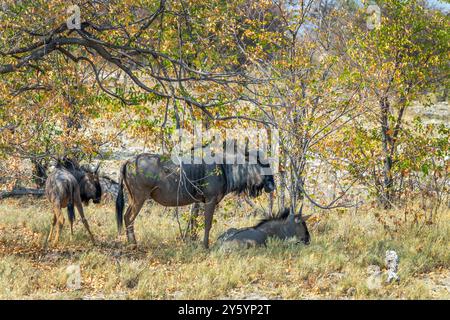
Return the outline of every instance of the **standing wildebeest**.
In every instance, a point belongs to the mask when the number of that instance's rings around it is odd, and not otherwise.
[[[50,231],[47,242],[51,240],[54,228],[58,222],[58,226],[53,244],[56,244],[59,238],[59,234],[64,224],[64,218],[61,209],[67,207],[69,223],[70,221],[71,238],[73,234],[73,224],[75,217],[74,205],[76,207],[80,215],[82,222],[87,230],[93,243],[95,243],[94,238],[91,232],[87,221],[84,215],[82,201],[86,204],[92,199],[94,203],[100,203],[102,193],[99,180],[98,171],[99,166],[92,172],[88,169],[79,167],[76,163],[70,160],[66,160],[62,163],[58,163],[54,171],[47,177],[45,189],[47,198],[53,206],[54,214]]]
[[[233,192],[240,193],[246,191],[253,197],[260,195],[263,189],[267,192],[271,192],[275,190],[273,174],[265,174],[270,165],[261,163],[258,152],[257,164],[246,163],[242,164],[235,163],[227,164],[188,164],[184,163],[176,164],[169,158],[161,155],[144,153],[139,155],[123,164],[120,170],[119,191],[116,201],[116,214],[119,232],[122,226],[122,222],[124,218],[128,241],[132,246],[136,246],[136,241],[134,233],[134,222],[146,199],[152,199],[164,206],[183,206],[201,202],[205,203],[205,230],[203,244],[207,249],[209,245],[209,233],[211,228],[213,215],[215,208],[225,195]],[[123,182],[129,193],[130,204],[124,216]]]
[[[228,230],[220,236],[218,238],[218,242],[221,244],[227,243],[245,247],[265,245],[268,238],[277,238],[283,240],[291,238],[294,238],[306,244],[310,244],[310,236],[305,221],[311,216],[301,216],[301,209],[299,215],[290,214],[290,208],[286,208],[276,216],[278,217],[263,220],[256,225],[256,226],[238,229],[232,228]]]

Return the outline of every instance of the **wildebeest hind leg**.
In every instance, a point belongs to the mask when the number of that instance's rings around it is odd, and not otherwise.
[[[52,223],[51,224],[49,233],[45,243],[44,248],[46,249],[49,242],[50,242],[53,235],[53,231],[56,224],[57,220],[55,213],[53,213]]]
[[[64,217],[62,213],[61,207],[59,205],[55,207],[55,214],[57,222],[57,225],[55,237],[53,242],[53,246],[57,246],[56,245],[59,240],[60,233],[63,227],[64,223]]]
[[[136,200],[132,199],[135,200],[131,202],[124,216],[124,220],[125,224],[128,243],[134,248],[135,248],[137,244],[134,232],[134,222],[145,201],[145,199],[140,200]]]
[[[93,235],[91,231],[88,223],[84,215],[83,207],[82,206],[81,199],[76,199],[74,202],[78,212],[81,218],[81,220],[89,235],[93,244],[95,244],[95,240]]]

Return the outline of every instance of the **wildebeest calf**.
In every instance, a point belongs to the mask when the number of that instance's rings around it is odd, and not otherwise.
[[[99,203],[101,199],[101,190],[98,173],[98,165],[94,172],[91,172],[74,164],[67,166],[67,161],[66,164],[58,164],[54,171],[47,177],[45,190],[47,198],[53,206],[54,214],[47,242],[51,240],[56,223],[58,225],[53,243],[54,246],[58,241],[60,232],[64,223],[64,218],[61,209],[67,207],[68,215],[71,231],[71,238],[73,234],[73,224],[75,217],[74,207],[76,207],[80,215],[83,224],[87,230],[93,243],[96,243],[91,232],[83,211],[82,201],[87,205],[90,199],[95,203]]]
[[[248,247],[266,245],[267,240],[272,237],[284,240],[291,238],[295,238],[305,244],[309,244],[310,240],[310,236],[305,221],[311,216],[301,216],[301,213],[297,215],[290,214],[290,208],[285,208],[277,217],[263,220],[255,226],[240,229],[232,228],[223,233],[218,239],[218,243],[222,245],[226,244],[227,246],[232,245]]]

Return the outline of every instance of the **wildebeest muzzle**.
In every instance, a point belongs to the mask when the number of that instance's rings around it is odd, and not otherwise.
[[[264,186],[264,190],[267,194],[268,193],[275,191],[276,187],[275,188],[275,183],[273,177],[274,176],[267,176],[265,177]]]

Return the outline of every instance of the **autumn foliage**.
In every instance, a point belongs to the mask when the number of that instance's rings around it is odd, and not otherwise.
[[[120,135],[136,137],[148,145],[168,151],[172,134],[179,128],[191,128],[195,120],[203,120],[205,127],[275,128],[280,131],[281,161],[278,198],[282,205],[305,200],[321,208],[354,206],[357,201],[350,195],[354,185],[361,186],[384,207],[400,206],[415,194],[429,193],[441,203],[448,192],[449,166],[449,137],[448,122],[441,125],[424,123],[420,116],[407,117],[408,110],[419,101],[422,106],[431,92],[438,97],[448,87],[449,35],[448,15],[429,7],[425,1],[386,0],[377,2],[381,12],[379,24],[373,30],[367,27],[366,5],[350,1],[262,1],[244,0],[222,1],[179,0],[103,1],[37,1],[5,1],[0,10],[0,183],[9,189],[28,184],[33,177],[19,169],[25,161],[34,165],[33,176],[47,169],[53,159],[66,155],[87,159],[108,157],[108,147],[117,145]],[[316,162],[339,173],[333,183],[337,186],[333,198],[324,201],[316,190]],[[67,22],[76,13],[69,5],[79,5],[80,29],[70,28]]]

